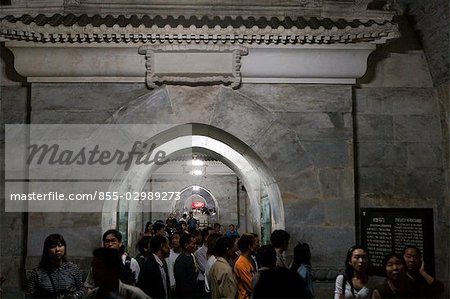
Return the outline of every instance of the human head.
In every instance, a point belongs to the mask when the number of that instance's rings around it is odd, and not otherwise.
[[[121,272],[123,268],[123,264],[121,256],[118,250],[111,248],[107,248],[98,248],[93,251],[94,258],[92,262],[92,271],[93,277],[95,284],[101,289],[110,290],[117,286],[119,281],[119,277]]]
[[[401,255],[396,253],[391,253],[387,255],[386,255],[384,259],[383,260],[383,269],[385,270],[386,278],[389,280],[393,281],[394,283],[399,281],[403,279],[405,276],[407,267],[405,261]]]
[[[182,234],[181,238],[180,239],[180,244],[181,248],[185,254],[191,254],[195,252],[197,245],[196,247],[195,239],[192,235],[188,234]]]
[[[199,247],[202,246],[203,242],[201,232],[199,229],[196,229],[192,231],[191,234],[194,237],[196,245]]]
[[[229,230],[232,231],[236,230],[235,229],[235,228],[234,224],[230,224],[229,226]]]
[[[201,237],[203,241],[203,244],[207,244],[207,240],[210,234],[214,231],[212,227],[206,227],[201,230]]]
[[[259,266],[262,267],[274,268],[276,264],[276,252],[272,245],[264,245],[259,248],[259,249],[256,254],[256,259],[258,263]]]
[[[212,255],[216,255],[215,246],[218,238],[222,236],[222,234],[216,232],[212,232],[208,237],[207,242],[207,255],[211,256]]]
[[[136,246],[138,250],[141,255],[145,255],[148,253],[149,249],[149,244],[151,237],[149,236],[143,236],[138,242]]]
[[[180,248],[180,244],[181,232],[175,232],[170,236],[170,240],[169,238],[171,248],[178,250]]]
[[[422,258],[422,254],[419,248],[415,246],[411,245],[408,245],[403,248],[402,252],[402,256],[406,263],[407,269],[409,271],[413,273],[415,273],[419,272],[420,266],[421,268]]]
[[[241,252],[243,254],[248,253],[252,254],[254,252],[255,244],[255,239],[253,235],[246,233],[240,237],[240,238],[238,242],[238,248]]]
[[[299,242],[294,248],[294,263],[299,266],[302,264],[310,264],[311,256],[311,254],[309,246],[307,243],[303,243]]]
[[[232,252],[234,247],[234,241],[230,238],[226,236],[219,236],[216,241],[214,251],[216,256],[228,259],[228,258]]]
[[[153,235],[157,235],[164,236],[165,234],[165,224],[161,222],[155,222],[153,225],[153,230],[152,228],[153,234]]]
[[[369,269],[369,258],[367,249],[364,246],[356,245],[349,248],[347,252],[345,264],[345,272],[348,278],[353,277],[354,273],[357,272],[367,273]]]
[[[103,247],[108,248],[113,248],[119,250],[122,245],[122,235],[118,230],[114,229],[109,229],[111,230],[108,230],[104,233],[102,238],[103,242]]]
[[[151,238],[149,246],[150,246],[150,251],[154,254],[162,258],[166,258],[170,255],[170,250],[169,243],[166,237],[160,235],[156,235]]]
[[[151,223],[150,221],[146,223],[144,232],[147,233],[151,233],[152,231],[152,221]]]
[[[218,223],[214,223],[213,227],[215,232],[220,233],[221,231],[221,225]]]
[[[254,233],[250,233],[254,236],[255,240],[255,251],[256,251],[261,247],[260,242],[260,240],[258,234]]]
[[[66,262],[66,258],[67,248],[66,243],[62,235],[58,234],[52,234],[47,236],[44,242],[41,261],[40,262],[40,267],[47,269],[51,267],[52,259],[59,259],[63,262]]]
[[[284,230],[278,229],[280,230],[274,230],[271,235],[270,238],[272,246],[276,249],[280,249],[284,251],[286,251],[288,247],[289,243],[290,237],[289,233]]]

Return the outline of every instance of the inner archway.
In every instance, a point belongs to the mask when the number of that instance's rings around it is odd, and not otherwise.
[[[267,240],[271,230],[284,228],[284,210],[279,189],[269,170],[263,162],[251,148],[234,136],[220,129],[205,124],[186,124],[173,127],[145,140],[146,144],[155,144],[154,152],[163,151],[169,159],[194,152],[204,153],[217,159],[233,170],[242,181],[249,198],[248,219],[252,226],[249,230],[261,235],[263,240]],[[118,227],[118,223],[113,223],[118,211],[127,213],[127,230],[128,244],[132,244],[137,239],[137,232],[141,230],[142,224],[142,211],[148,209],[152,211],[163,211],[170,212],[170,205],[152,202],[150,206],[148,202],[136,201],[121,201],[117,204],[105,204],[103,221],[104,229],[114,226]],[[148,178],[162,165],[153,164],[147,165],[133,165],[129,171],[121,171],[116,174],[117,179],[110,184],[110,191],[117,191],[122,194],[129,192],[144,190]]]

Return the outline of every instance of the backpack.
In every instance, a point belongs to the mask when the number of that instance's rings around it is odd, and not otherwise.
[[[135,274],[133,270],[132,272],[131,265],[131,257],[127,256],[126,255],[125,263],[120,275],[119,279],[124,283],[130,285],[135,285]]]

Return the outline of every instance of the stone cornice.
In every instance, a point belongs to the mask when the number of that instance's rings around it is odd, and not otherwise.
[[[218,1],[200,0],[85,0],[12,0],[13,6],[1,6],[0,16],[42,13],[53,14],[57,13],[64,14],[87,14],[92,15],[100,12],[105,15],[109,14],[117,16],[122,14],[131,15],[142,15],[149,14],[165,16],[171,15],[200,16],[206,15],[211,16],[264,16],[268,17],[277,16],[288,16],[345,17],[352,19],[364,18],[379,19],[391,19],[394,11],[384,9],[368,9],[369,3],[383,1],[365,0],[285,0],[281,1],[265,0],[224,0]]]
[[[44,43],[81,43],[85,42],[96,43],[110,42],[121,43],[136,43],[140,42],[154,44],[164,43],[177,44],[203,43],[238,44],[242,45],[255,44],[323,44],[346,43],[382,43],[399,36],[398,26],[391,21],[357,20],[350,21],[342,19],[334,20],[327,18],[265,18],[210,18],[206,17],[198,18],[194,17],[188,18],[182,17],[152,18],[145,16],[140,18],[136,16],[127,17],[121,16],[115,18],[111,16],[65,16],[55,15],[51,17],[40,15],[35,17],[24,16],[17,18],[11,16],[3,18],[0,24],[0,37],[10,40],[30,41]],[[83,18],[85,20],[68,25],[60,19],[75,18]],[[61,20],[55,25],[50,24],[56,20]],[[32,22],[26,22],[27,18],[32,18]],[[97,27],[94,22],[102,24]]]

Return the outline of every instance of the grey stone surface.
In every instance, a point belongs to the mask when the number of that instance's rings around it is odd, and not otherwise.
[[[40,110],[32,112],[31,121],[34,124],[101,124],[108,123],[108,121],[111,117],[113,113],[106,111],[82,111],[60,110],[47,111],[45,110]]]
[[[291,131],[288,126],[284,125],[279,122],[274,122],[266,132],[259,137],[259,141],[253,148],[258,155],[262,158],[265,163],[274,173],[276,179],[282,177],[284,177],[295,174],[313,165],[312,159],[301,145],[295,132]],[[295,160],[295,164],[291,162]]]
[[[320,168],[318,173],[319,177],[321,196],[324,199],[332,199],[347,198],[346,201],[353,202],[349,199],[354,197],[354,175],[353,168]]]
[[[358,88],[354,90],[356,102],[355,103],[356,112],[359,114],[375,114],[398,115],[423,115],[434,114],[438,112],[438,107],[434,90],[430,88]]]
[[[283,198],[283,201],[285,209],[285,216],[288,221],[292,222],[292,225],[305,226],[319,226],[326,221],[325,211],[323,208],[324,203],[320,201],[320,199],[293,198]],[[293,231],[288,231],[291,233]]]
[[[394,137],[396,141],[409,142],[441,142],[442,138],[442,132],[440,120],[437,115],[412,115],[402,116],[404,115],[394,117]]]
[[[371,194],[381,196],[392,196],[394,192],[394,173],[393,169],[387,169],[380,167],[370,167],[368,168],[358,168],[357,182],[360,195],[367,194]]]
[[[352,107],[351,100],[351,86],[345,86],[319,85],[295,84],[243,84],[238,92],[251,98],[259,104],[271,111],[282,112],[351,112]]]
[[[281,192],[284,200],[290,199],[291,200],[295,200],[316,199],[321,198],[321,187],[320,182],[318,176],[318,170],[313,167],[309,167],[293,174],[285,177],[281,177],[277,182]]]
[[[443,166],[444,145],[441,143],[408,143],[407,145],[408,167],[415,168],[439,168]]]
[[[256,102],[233,91],[231,89],[223,88],[220,92],[217,99],[217,103],[214,110],[213,120],[211,124],[232,134],[248,145],[251,145],[256,142],[261,135],[267,130],[273,121],[273,117],[271,113]]]
[[[353,157],[353,150],[351,141],[301,141],[300,144],[310,158],[313,162],[316,167],[344,167],[348,166],[352,163]]]
[[[355,128],[356,137],[357,141],[372,141],[385,140],[383,141],[393,140],[394,135],[393,128],[393,117],[389,115],[379,115],[357,114],[355,124],[356,130]]]
[[[149,92],[144,84],[33,84],[32,89],[32,100],[31,105],[33,110],[52,110],[97,111],[102,110],[113,111],[133,100]]]
[[[407,150],[405,144],[395,143],[384,143],[381,141],[377,142],[360,142],[358,145],[358,163],[357,161],[359,167],[382,167],[387,168],[407,166]]]
[[[443,175],[443,170],[439,169],[433,170],[425,169],[401,170],[397,168],[396,179],[396,193],[399,194],[403,192],[406,196],[426,200],[435,200],[442,197],[448,196],[445,183],[445,179]]]
[[[294,131],[300,140],[337,140],[335,139],[344,140],[351,139],[353,134],[352,121],[351,115],[347,113],[334,112],[324,113],[296,113],[286,112],[284,113],[277,113],[276,116],[279,121],[287,126],[290,130]]]
[[[183,123],[198,122],[210,124],[213,119],[215,104],[216,106],[217,97],[222,87],[212,86],[198,87],[174,86],[166,86],[172,106],[177,122]]]

